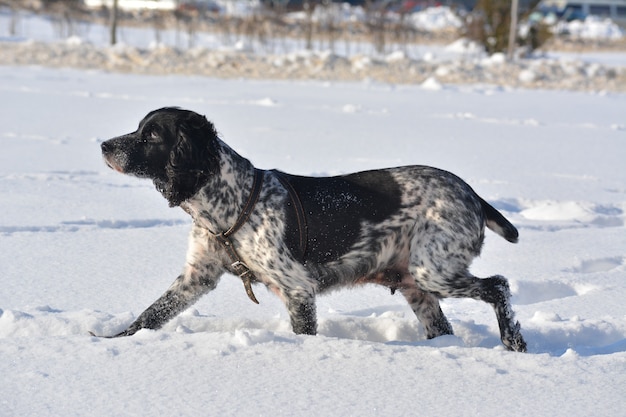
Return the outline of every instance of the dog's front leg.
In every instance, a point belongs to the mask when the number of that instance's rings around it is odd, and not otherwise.
[[[315,297],[315,292],[298,289],[296,290],[287,290],[283,292],[294,333],[301,334],[316,335],[317,325]]]
[[[128,329],[114,336],[114,337],[129,336],[144,328],[149,329],[159,329],[166,323],[188,307],[195,303],[201,296],[214,289],[217,284],[218,280],[202,279],[185,274],[181,274],[164,294],[159,298],[138,317],[131,325]]]
[[[205,229],[194,226],[190,234],[186,265],[183,272],[173,283],[164,294],[149,307],[131,324],[130,328],[112,337],[129,336],[144,328],[149,329],[158,329],[181,312],[196,302],[200,297],[214,289],[224,271],[221,251],[215,239],[210,239]]]

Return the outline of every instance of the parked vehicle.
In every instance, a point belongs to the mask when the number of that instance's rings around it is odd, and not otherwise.
[[[544,0],[539,4],[538,11],[543,14],[553,13],[559,19],[570,21],[573,20],[583,20],[590,15],[609,18],[622,26],[626,26],[626,0],[576,0],[572,1],[564,0]]]

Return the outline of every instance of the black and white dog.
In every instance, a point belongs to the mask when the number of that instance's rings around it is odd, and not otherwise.
[[[503,344],[510,350],[525,351],[526,345],[512,311],[508,282],[502,275],[481,279],[469,274],[469,265],[481,250],[486,226],[510,242],[517,242],[519,232],[500,213],[476,194],[469,185],[451,173],[427,166],[412,166],[362,172],[342,176],[318,178],[291,175],[278,171],[261,171],[220,140],[212,124],[204,116],[176,108],[163,108],[147,114],[135,132],[103,142],[101,146],[106,164],[117,171],[152,180],[171,206],[179,206],[192,216],[193,222],[185,265],[181,274],[164,294],[142,313],[129,328],[116,336],[129,336],[143,328],[157,329],[216,287],[224,271],[239,275],[250,298],[256,302],[250,283],[263,284],[279,296],[286,305],[294,332],[300,334],[316,334],[316,296],[329,290],[371,283],[383,285],[402,294],[424,327],[428,338],[454,333],[440,307],[438,299],[448,297],[468,297],[486,302],[495,309]]]

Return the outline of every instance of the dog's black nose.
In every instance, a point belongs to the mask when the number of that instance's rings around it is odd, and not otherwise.
[[[107,153],[110,149],[110,145],[107,141],[101,143],[101,149],[103,153]]]

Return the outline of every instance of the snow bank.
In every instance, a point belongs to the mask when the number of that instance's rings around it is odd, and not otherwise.
[[[161,45],[145,49],[137,48],[122,44],[112,47],[100,48],[88,43],[76,42],[73,37],[71,42],[55,43],[30,42],[26,43],[2,43],[1,65],[43,65],[53,67],[68,67],[159,75],[190,74],[229,78],[281,79],[356,80],[368,79],[399,84],[420,84],[431,78],[445,84],[464,84],[481,83],[513,87],[583,90],[594,91],[626,91],[626,67],[616,66],[606,66],[599,63],[576,60],[542,59],[506,62],[500,54],[488,59],[474,43],[462,39],[446,47],[439,58],[428,52],[422,58],[412,59],[403,52],[397,51],[381,58],[364,55],[355,55],[348,58],[329,51],[318,52],[304,51],[282,54],[256,54],[245,44],[230,50],[215,50],[206,48],[182,49]]]
[[[409,18],[415,28],[420,30],[432,32],[463,28],[464,23],[449,7],[443,6],[438,7],[432,7],[410,14]]]
[[[610,19],[597,17],[598,16],[589,16],[584,21],[576,20],[570,22],[558,21],[554,28],[554,32],[560,34],[566,34],[574,38],[599,40],[603,39],[616,40],[623,38],[624,32],[622,28]]]
[[[464,22],[447,6],[440,6],[438,7],[430,7],[423,10],[407,14],[403,16],[409,24],[418,30],[426,32],[452,31],[462,27]],[[359,6],[353,7],[346,3],[332,3],[322,6],[320,5],[316,6],[311,16],[311,21],[321,23],[332,21],[336,24],[348,24],[354,22],[364,22],[369,18],[366,10]],[[305,12],[294,12],[288,14],[288,18],[296,22],[307,21],[308,17]],[[401,16],[394,12],[390,11],[385,14],[386,19],[392,21],[400,21]]]
[[[465,38],[460,38],[445,47],[445,51],[460,54],[468,54],[472,55],[484,53],[484,48],[476,42]]]

